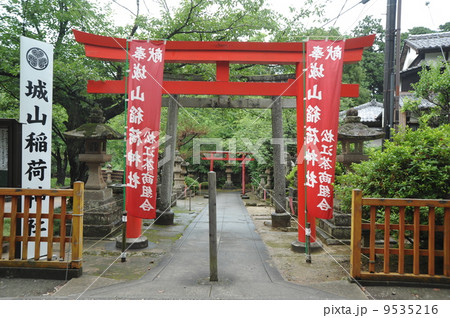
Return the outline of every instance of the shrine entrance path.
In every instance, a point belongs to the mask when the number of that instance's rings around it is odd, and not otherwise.
[[[171,253],[139,280],[88,290],[82,295],[71,295],[83,299],[244,299],[343,299],[347,293],[334,294],[308,287],[286,282],[275,267],[271,263],[270,257],[261,238],[256,232],[255,227],[242,201],[238,192],[219,192],[217,199],[218,270],[219,282],[209,282],[209,239],[208,206],[203,210],[194,220],[185,231],[183,236],[177,243]]]

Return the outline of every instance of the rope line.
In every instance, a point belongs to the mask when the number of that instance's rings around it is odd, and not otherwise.
[[[118,261],[122,256],[123,255],[119,255],[118,257],[114,259],[108,267],[79,295],[76,299],[77,300],[89,290],[95,283],[99,279],[110,269],[112,265]],[[173,203],[177,201],[180,197],[182,197],[184,193],[181,193],[176,199],[171,202],[170,203],[168,207],[156,218],[154,220],[151,224],[144,228],[142,235],[146,233],[158,219],[162,217],[167,211],[170,211],[170,209]],[[129,245],[126,249],[125,247],[124,253],[126,253],[131,247],[134,243],[136,243],[139,238],[135,238],[133,242],[129,244]],[[190,189],[193,185],[192,183],[187,189]],[[196,181],[200,178],[198,178],[194,180]]]
[[[348,272],[335,258],[324,246],[322,243],[320,246],[325,253],[334,261],[341,267],[350,279],[358,285],[365,294],[374,300],[376,299]],[[300,227],[304,230],[306,230],[292,215],[292,214],[288,212],[285,208],[285,205],[281,205],[274,197],[266,188],[262,187],[272,198],[277,204],[283,208],[283,209],[297,224]],[[361,255],[367,258],[369,258],[367,256],[361,253]],[[317,240],[317,235],[316,237],[312,237]]]
[[[158,83],[150,73],[146,72],[165,92],[171,98],[196,122],[200,124],[195,116],[191,115],[189,111],[185,109],[172,94],[170,94],[162,87],[161,83]],[[103,271],[101,275],[96,278],[93,283],[92,283],[79,295],[77,299],[79,299],[103,274],[122,256],[119,256]],[[170,210],[171,204],[169,207],[145,229],[143,233],[144,233],[165,213]],[[83,8],[87,14],[91,15],[91,18],[95,18],[94,14],[87,10],[77,1],[81,8]],[[95,244],[90,246],[87,250],[88,250],[103,240],[106,236],[98,240]],[[291,87],[296,82],[298,78],[297,77],[289,87]],[[110,35],[112,39],[117,42],[114,37]],[[132,244],[125,250],[126,252],[130,248]],[[276,99],[281,98],[281,93]],[[272,103],[265,111],[271,107],[273,103]],[[304,74],[305,70],[304,68],[302,75]],[[259,116],[254,122],[260,118]],[[126,9],[131,12],[128,8],[124,8]],[[106,31],[107,33],[111,33],[107,30]],[[118,4],[115,0],[114,3]],[[118,203],[121,200],[117,200]],[[286,212],[290,214],[287,210]],[[124,48],[121,49],[125,50]],[[88,212],[90,211],[85,211]]]

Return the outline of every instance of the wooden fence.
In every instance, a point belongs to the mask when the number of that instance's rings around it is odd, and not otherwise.
[[[361,190],[353,190],[352,199],[351,274],[355,279],[367,280],[398,281],[415,281],[435,283],[450,283],[450,200],[398,199],[363,198]],[[441,209],[443,213],[441,225],[436,224],[437,216],[436,209]],[[367,222],[363,216],[363,207],[368,207],[365,211]]]
[[[3,273],[6,269],[55,269],[72,270],[72,276],[81,276],[82,263],[84,187],[83,182],[74,182],[74,189],[48,190],[8,188],[0,188],[0,247],[3,242],[9,242],[9,252],[6,259],[0,259],[0,269]],[[42,236],[40,224],[43,219],[48,219],[47,236]],[[73,197],[73,211],[67,211],[67,201],[68,197]],[[28,258],[30,241],[34,243],[34,257]],[[41,243],[47,245],[46,258],[41,258]],[[43,209],[43,201],[44,197],[48,197],[49,205],[48,212]],[[60,211],[55,211],[55,200],[58,196],[61,200]],[[9,219],[9,235],[4,236],[4,223]],[[5,211],[6,203],[6,197],[11,197],[10,211]],[[31,200],[35,200],[36,207],[35,212],[30,212]],[[17,234],[17,225],[19,221],[22,225],[21,235]],[[21,255],[16,255],[16,245],[19,241]],[[71,220],[71,226],[66,228],[67,220]],[[58,254],[57,259],[53,259],[54,252]],[[23,208],[19,211],[22,200],[23,195]],[[69,227],[71,233],[66,232]]]

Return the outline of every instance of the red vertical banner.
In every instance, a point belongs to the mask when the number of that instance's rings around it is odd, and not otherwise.
[[[306,147],[305,159],[307,163],[306,179],[305,184],[307,188],[307,210],[310,215],[318,218],[327,219],[332,218],[333,206],[333,189],[338,131],[339,112],[344,48],[344,41],[309,41],[307,45],[306,68],[307,66],[306,79],[305,139]]]
[[[152,219],[156,218],[157,175],[161,102],[164,65],[165,44],[161,42],[142,41],[132,40],[129,47],[129,63],[130,67],[128,81],[128,103],[126,147],[126,202],[125,207],[128,214],[137,218]]]

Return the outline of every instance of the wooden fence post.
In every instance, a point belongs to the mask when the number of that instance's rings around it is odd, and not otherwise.
[[[443,272],[444,276],[450,277],[450,208],[445,208],[444,213],[444,242],[443,246],[444,252],[444,268]]]
[[[72,268],[81,268],[82,264],[83,242],[83,221],[84,199],[84,182],[75,182],[73,192],[73,207],[72,230]]]
[[[355,278],[360,278],[361,268],[361,236],[362,232],[361,228],[362,216],[362,191],[358,189],[354,189],[352,192],[352,208],[351,231],[351,246],[350,269],[351,276]]]

